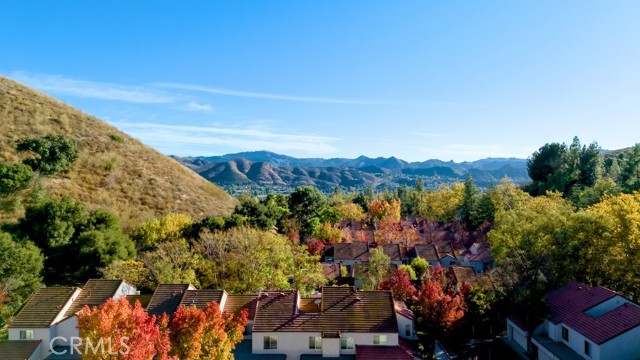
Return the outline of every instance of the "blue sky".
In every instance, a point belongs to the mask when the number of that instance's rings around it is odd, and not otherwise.
[[[616,149],[640,142],[640,1],[372,1],[48,1],[8,0],[0,2],[0,74],[37,88],[114,125],[164,153],[182,155],[211,155],[263,149],[300,157],[395,156],[412,162],[434,158],[457,161],[502,156],[525,157],[548,141],[570,142],[575,134],[585,143],[597,140],[603,148]]]

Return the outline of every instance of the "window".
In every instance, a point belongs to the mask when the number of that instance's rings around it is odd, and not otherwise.
[[[405,336],[407,337],[411,337],[412,335],[412,328],[411,324],[406,324],[405,331]]]
[[[387,335],[374,335],[373,342],[374,345],[385,345],[387,342]]]
[[[277,336],[264,336],[264,349],[277,349]]]
[[[350,337],[344,337],[342,338],[341,339],[341,349],[348,350],[354,349],[354,339]]]
[[[33,340],[33,330],[20,330],[19,335],[20,340]]]
[[[584,346],[584,353],[589,356],[591,355],[591,344],[587,341],[585,339]]]
[[[322,338],[318,336],[310,336],[309,339],[309,349],[315,349],[317,350],[322,349]]]
[[[563,340],[568,342],[569,340],[569,332],[567,328],[563,326],[562,329],[562,338]]]

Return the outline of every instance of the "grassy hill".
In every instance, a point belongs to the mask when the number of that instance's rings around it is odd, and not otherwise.
[[[78,142],[79,158],[69,173],[41,180],[52,196],[57,197],[68,195],[92,207],[105,207],[117,213],[125,226],[132,226],[141,221],[167,212],[184,212],[196,217],[230,213],[235,201],[231,196],[173,159],[163,155],[95,117],[90,116],[61,102],[0,75],[0,161],[20,162],[23,155],[15,151],[16,140],[27,137],[43,136],[50,133],[63,135]]]

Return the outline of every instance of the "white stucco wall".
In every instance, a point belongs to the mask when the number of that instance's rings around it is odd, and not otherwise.
[[[57,327],[55,336],[65,338],[63,339],[56,339],[56,346],[70,346],[70,342],[72,337],[79,337],[79,331],[77,327],[78,323],[75,315],[57,324]]]
[[[400,338],[412,339],[415,338],[415,331],[414,327],[413,320],[410,319],[404,316],[397,313],[396,312],[396,316],[398,325],[398,333]],[[411,334],[410,336],[406,336],[406,326],[409,325],[411,329]]]
[[[507,319],[507,327],[509,339],[513,341],[519,346],[520,346],[522,350],[527,351],[528,345],[528,336],[526,331],[520,328],[511,321],[512,320]]]
[[[309,348],[309,336],[321,336],[321,332],[254,332],[252,338],[252,353],[257,354],[287,354],[287,360],[298,360],[301,354],[315,354],[322,355],[323,349],[314,350]],[[386,346],[394,346],[398,345],[398,333],[342,333],[341,337],[350,337],[354,339],[354,349],[350,350],[340,350],[340,354],[355,354],[355,345],[374,345],[373,342],[374,335],[387,335],[387,341]],[[264,336],[277,336],[277,349],[264,349]]]
[[[599,351],[599,360],[631,359],[636,359],[640,358],[640,327],[636,327],[601,345]]]
[[[322,353],[323,357],[339,357],[340,353],[341,339],[339,338],[323,338],[322,341],[323,342],[322,347]]]
[[[42,359],[46,357],[51,354],[49,347],[50,341],[54,335],[55,331],[54,330],[55,326],[51,328],[9,328],[8,340],[20,340],[19,335],[21,330],[33,330],[33,340],[42,340],[42,343],[40,347],[40,358]]]

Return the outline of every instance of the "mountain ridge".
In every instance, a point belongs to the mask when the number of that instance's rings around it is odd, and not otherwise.
[[[472,175],[476,183],[481,187],[487,187],[507,176],[517,183],[525,183],[529,181],[526,165],[526,159],[510,158],[486,158],[471,162],[457,162],[434,159],[415,162],[408,162],[392,156],[388,158],[381,157],[373,158],[362,156],[353,159],[343,158],[297,158],[266,151],[255,151],[213,156],[172,157],[214,183],[222,187],[233,194],[239,194],[247,191],[257,194],[272,192],[288,192],[297,186],[306,185],[317,186],[321,191],[330,192],[337,188],[345,190],[362,190],[369,186],[377,190],[391,189],[403,185],[413,185],[420,179],[429,188],[464,180],[468,173]]]

